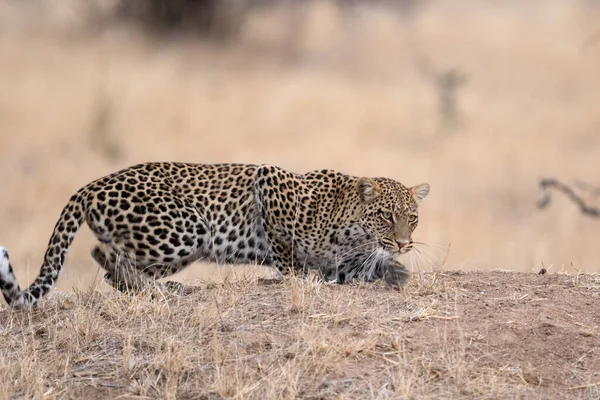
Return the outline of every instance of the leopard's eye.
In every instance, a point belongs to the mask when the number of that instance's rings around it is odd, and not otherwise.
[[[381,215],[384,219],[391,222],[393,217],[391,212],[387,211],[381,211]]]
[[[408,221],[409,223],[413,223],[416,222],[417,218],[417,216],[413,214],[409,216]]]

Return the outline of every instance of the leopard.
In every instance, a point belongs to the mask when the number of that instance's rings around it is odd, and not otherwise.
[[[158,280],[175,274],[197,261],[214,262],[218,264],[254,264],[274,267],[278,277],[293,275],[305,276],[312,271],[326,281],[337,283],[382,281],[395,288],[401,288],[409,278],[409,271],[397,258],[413,248],[412,234],[418,223],[418,208],[431,189],[428,183],[408,187],[393,179],[380,177],[358,177],[327,169],[298,174],[276,166],[265,164],[149,162],[129,167],[92,181],[73,194],[60,214],[50,237],[39,274],[27,289],[21,290],[13,270],[7,250],[0,246],[0,289],[8,306],[19,310],[36,308],[55,285],[75,236],[85,221],[97,240],[91,251],[92,258],[105,272],[104,279],[115,289],[129,293],[139,293],[153,286],[176,293],[182,291],[182,283]]]

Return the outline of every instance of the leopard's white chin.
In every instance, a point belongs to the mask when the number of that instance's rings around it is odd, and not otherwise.
[[[397,248],[395,248],[381,244],[377,251],[379,254],[391,257],[397,256],[397,255],[401,254],[401,249]]]

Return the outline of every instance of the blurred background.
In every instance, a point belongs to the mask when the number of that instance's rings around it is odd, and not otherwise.
[[[574,204],[557,192],[547,209],[537,209],[539,179],[551,176],[570,184],[600,185],[600,2],[588,0],[470,1],[412,0],[382,1],[220,0],[0,0],[0,243],[8,248],[20,282],[31,281],[39,270],[50,233],[61,210],[71,194],[91,180],[138,162],[161,161],[272,163],[299,173],[327,167],[355,175],[391,177],[409,185],[428,181],[433,189],[421,208],[415,239],[431,244],[427,257],[409,259],[411,268],[425,270],[440,266],[446,246],[452,246],[445,268],[467,270],[509,269],[529,272],[553,265],[551,271],[600,271],[600,219],[582,215]],[[99,270],[88,254],[94,240],[86,226],[74,243],[59,286],[64,289],[90,281]],[[185,277],[214,276],[215,266],[195,265]],[[598,190],[581,190],[581,195],[591,204],[599,205]]]

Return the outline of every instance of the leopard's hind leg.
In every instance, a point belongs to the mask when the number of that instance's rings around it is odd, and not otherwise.
[[[151,289],[154,283],[151,279],[139,270],[135,264],[135,260],[131,260],[126,253],[122,253],[112,247],[102,244],[93,247],[91,254],[93,259],[103,268],[107,271],[104,277],[107,282],[116,289],[125,293],[136,293]]]
[[[155,280],[170,275],[185,267],[183,265],[178,268],[171,268],[170,266],[144,265],[140,265],[130,258],[126,253],[120,252],[112,247],[104,244],[99,244],[92,248],[91,254],[94,260],[103,268],[108,272],[103,277],[112,287],[124,293],[132,294],[154,289],[175,294],[186,294],[190,291],[181,282],[169,281],[161,283]]]

